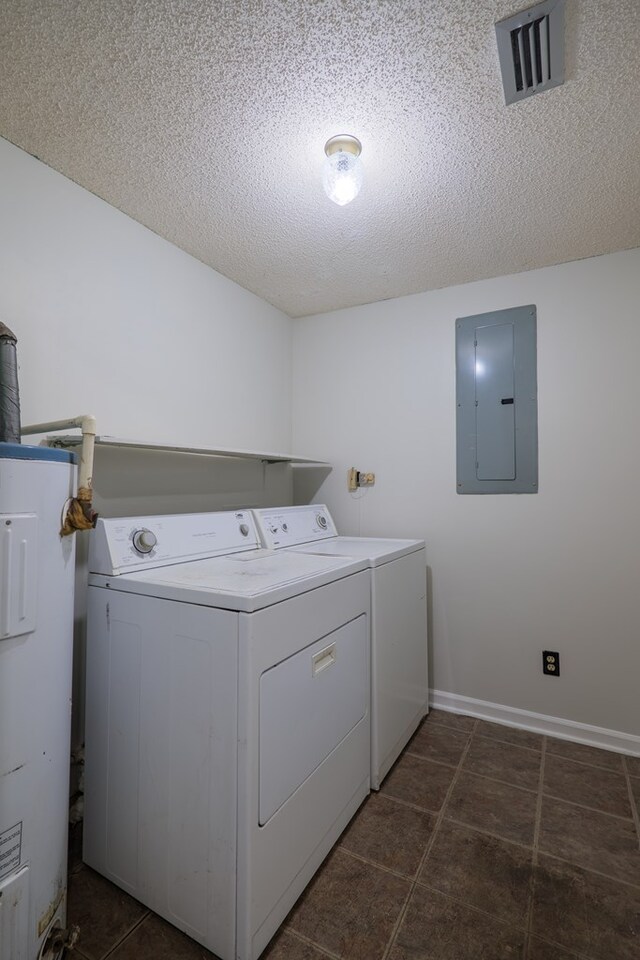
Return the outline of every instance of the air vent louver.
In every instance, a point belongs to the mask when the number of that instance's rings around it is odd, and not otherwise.
[[[495,24],[497,42],[506,104],[513,103],[563,83],[564,79],[564,0],[547,0]]]

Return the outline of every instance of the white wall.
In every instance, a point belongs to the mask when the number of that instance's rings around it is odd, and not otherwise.
[[[18,336],[19,380],[23,425],[94,413],[100,433],[128,438],[289,452],[291,424],[291,321],[286,316],[4,140],[0,140],[0,317]],[[94,475],[95,506],[103,516],[215,510],[244,505],[285,502],[291,497],[291,470],[288,466],[102,449],[97,451]],[[79,568],[76,587],[76,611],[74,744],[82,738],[86,534],[78,535]]]
[[[640,735],[640,468],[638,368],[640,353],[640,249],[531,272],[369,305],[301,320],[294,326],[293,446],[333,461],[335,471],[318,486],[312,472],[303,473],[296,498],[328,502],[343,533],[425,537],[432,588],[432,685],[435,689]],[[454,318],[532,302],[538,307],[539,489],[538,495],[464,496],[456,495]],[[378,474],[376,486],[364,494],[350,495],[346,488],[346,469],[351,466]],[[559,649],[562,671],[559,679],[542,677],[541,649]]]
[[[57,419],[88,412],[96,414],[100,432],[127,437],[246,448],[288,450],[290,441],[290,320],[283,314],[7,142],[0,139],[0,316],[19,338],[19,372],[23,423]]]

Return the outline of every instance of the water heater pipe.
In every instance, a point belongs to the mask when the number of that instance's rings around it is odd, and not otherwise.
[[[97,515],[92,507],[92,483],[94,452],[96,429],[96,418],[92,415],[83,415],[70,419],[30,425],[22,428],[22,435],[49,433],[77,427],[81,428],[82,436],[77,496],[68,502],[63,520],[61,536],[69,535],[77,530],[90,529],[95,526]]]
[[[20,443],[20,407],[18,381],[17,373],[16,336],[4,323],[0,322],[0,442]]]

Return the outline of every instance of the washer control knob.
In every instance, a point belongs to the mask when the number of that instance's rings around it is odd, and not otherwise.
[[[240,532],[242,536],[246,537],[249,533],[249,526],[245,523],[241,523],[239,527]]]
[[[133,546],[140,554],[149,554],[157,544],[157,539],[154,533],[147,529],[142,529],[137,531],[133,535]]]
[[[282,525],[282,531],[286,533],[288,530],[288,526],[286,522],[283,522]]]
[[[322,514],[316,514],[316,520],[319,527],[324,530],[327,529],[327,521],[326,517]]]

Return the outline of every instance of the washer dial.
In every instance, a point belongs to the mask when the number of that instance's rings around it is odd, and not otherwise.
[[[145,528],[135,531],[132,538],[134,548],[141,554],[145,555],[151,553],[157,543],[157,538],[153,532]]]

